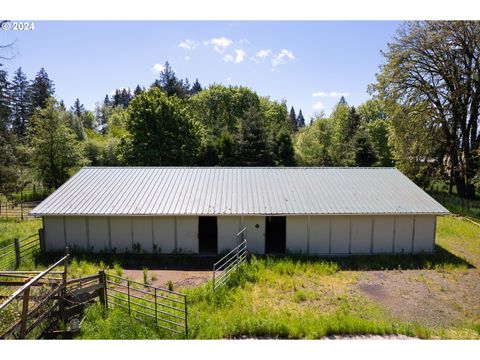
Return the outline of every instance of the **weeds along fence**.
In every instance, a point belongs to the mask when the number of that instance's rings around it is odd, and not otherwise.
[[[21,265],[22,261],[25,261],[33,259],[34,255],[38,253],[41,249],[40,237],[38,233],[37,233],[22,239],[14,239],[12,243],[4,247],[0,248],[0,270],[12,270],[16,269]]]
[[[47,324],[51,321],[52,315],[55,311],[62,312],[64,303],[57,299],[65,297],[68,255],[66,255],[42,272],[0,272],[2,290],[8,291],[17,286],[21,286],[0,305],[0,339],[11,338],[16,338],[23,339],[32,333],[34,338],[42,331],[41,324]],[[55,271],[54,269],[63,265],[63,271]]]
[[[187,295],[156,287],[120,277],[112,274],[105,274],[106,279],[105,284],[105,295],[106,299],[105,303],[107,307],[113,307],[117,306],[128,311],[129,315],[139,321],[151,324],[168,332],[188,338],[188,322]]]
[[[248,255],[247,242],[247,229],[245,228],[236,234],[237,246],[229,252],[223,257],[213,265],[213,289],[214,291],[226,284],[232,273],[238,270],[240,266],[244,264],[247,260]]]

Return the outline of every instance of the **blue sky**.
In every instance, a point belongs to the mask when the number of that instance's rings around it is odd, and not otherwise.
[[[400,22],[374,21],[331,21],[219,22],[201,21],[193,22],[171,21],[96,21],[73,22],[61,21],[35,21],[35,31],[26,32],[0,31],[0,42],[15,40],[14,58],[3,63],[10,73],[20,65],[30,79],[43,66],[55,84],[57,98],[63,99],[69,107],[77,97],[92,111],[96,101],[103,101],[104,95],[119,87],[149,86],[157,76],[162,65],[168,60],[181,78],[188,77],[192,82],[197,76],[202,85],[217,83],[248,86],[262,95],[278,100],[286,99],[289,107],[293,105],[297,111],[301,108],[307,119],[321,109],[328,114],[343,93],[350,105],[357,105],[368,99],[367,86],[375,80],[375,74],[382,61],[381,50],[385,50]]]

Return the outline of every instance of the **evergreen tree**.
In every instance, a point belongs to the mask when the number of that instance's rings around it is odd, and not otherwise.
[[[155,80],[151,87],[157,87],[163,91],[169,96],[175,95],[180,98],[186,98],[190,92],[189,85],[182,80],[177,78],[175,72],[167,60],[164,68],[162,72],[160,72],[159,79]]]
[[[268,150],[268,145],[265,130],[262,123],[261,113],[256,108],[249,108],[240,121],[240,126],[238,134],[237,157],[240,166],[267,166],[273,164],[273,160]]]
[[[289,115],[290,121],[293,130],[296,131],[298,130],[297,125],[297,119],[295,111],[292,105]]]
[[[190,95],[194,95],[197,94],[203,90],[202,86],[201,85],[198,80],[198,78],[196,78],[196,79],[192,86],[190,90]]]
[[[48,75],[44,68],[41,68],[30,86],[29,90],[29,94],[31,105],[31,109],[30,113],[33,113],[36,109],[45,107],[49,98],[54,95],[54,85],[53,81],[49,79]]]
[[[29,83],[26,76],[23,72],[21,67],[15,71],[11,86],[11,103],[12,131],[20,138],[24,138],[28,124],[28,112],[31,107],[28,95]]]
[[[11,110],[10,105],[11,99],[10,88],[10,84],[8,80],[8,76],[7,72],[0,67],[0,127],[4,128],[8,131],[11,127],[10,120],[10,116]]]
[[[136,89],[135,87],[134,94],[132,95],[136,96],[142,93],[143,91],[144,90],[140,87],[141,86],[137,84]]]
[[[347,141],[353,138],[360,126],[361,121],[361,117],[360,116],[356,111],[355,107],[353,106],[352,106],[349,111],[347,119],[347,121],[344,128],[343,129],[344,135]]]
[[[133,97],[131,92],[130,89],[126,89],[124,88],[122,89],[116,89],[113,96],[112,95],[111,104],[113,106],[120,106],[124,108],[128,107],[128,106],[130,102]]]
[[[299,113],[296,119],[296,127],[297,129],[301,129],[301,128],[305,127],[305,121],[304,117],[302,113],[302,110],[300,109]]]
[[[338,105],[348,105],[348,104],[344,96],[341,96],[340,101],[339,99]]]
[[[356,134],[354,139],[355,153],[355,161],[357,166],[364,167],[369,167],[374,165],[378,159],[372,144],[368,135],[364,130],[359,130]]]
[[[6,71],[3,70],[0,64],[0,192],[4,194],[9,194],[15,191],[18,178],[16,155],[16,148],[13,142],[14,138],[11,133],[10,128],[10,84],[9,84]]]
[[[109,97],[108,94],[106,94],[103,102],[103,105],[107,107],[111,107],[112,106],[112,102],[111,102]]]
[[[86,110],[84,106],[80,101],[77,97],[72,107],[70,108],[70,112],[71,112],[76,116],[79,118],[86,112]]]

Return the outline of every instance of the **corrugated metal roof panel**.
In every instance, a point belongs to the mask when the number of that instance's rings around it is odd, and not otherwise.
[[[289,214],[295,215],[306,214],[444,214],[449,212],[395,168],[275,168],[135,167],[85,167],[76,174],[32,211],[32,215],[197,215],[216,214],[220,215]]]

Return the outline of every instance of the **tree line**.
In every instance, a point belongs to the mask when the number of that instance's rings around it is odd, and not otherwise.
[[[30,179],[38,179],[49,188],[57,188],[77,169],[83,165],[106,166],[130,165],[153,166],[396,166],[420,185],[426,186],[437,181],[448,182],[451,193],[455,187],[459,196],[473,198],[480,180],[480,138],[478,127],[480,103],[480,25],[475,21],[404,22],[383,55],[384,59],[374,83],[368,87],[372,98],[356,107],[352,106],[342,97],[329,116],[322,113],[315,115],[307,125],[301,110],[297,114],[294,108],[288,109],[285,101],[274,101],[246,87],[213,84],[204,88],[197,79],[191,84],[188,79],[180,79],[168,63],[158,77],[148,88],[118,89],[97,104],[94,111],[87,111],[78,98],[68,110],[62,101],[55,98],[54,83],[43,68],[30,82],[20,68],[11,77],[0,67],[0,193],[13,192]]]

